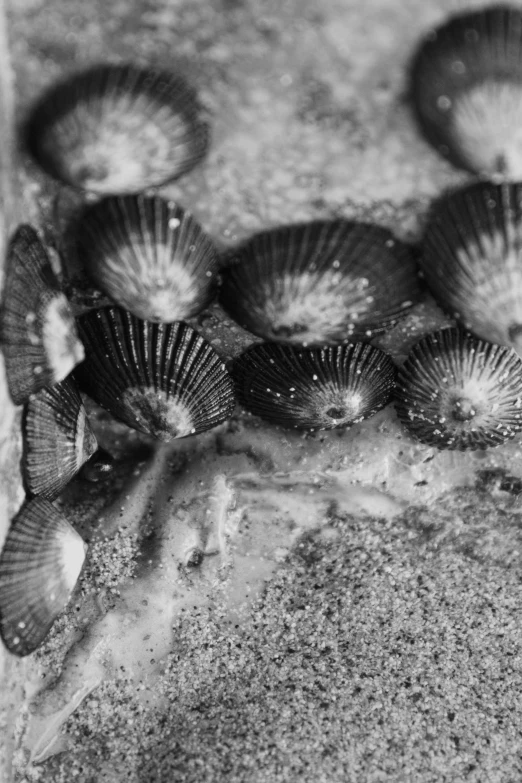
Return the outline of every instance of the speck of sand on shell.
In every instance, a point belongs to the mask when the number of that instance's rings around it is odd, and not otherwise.
[[[121,670],[119,678],[104,683],[88,697],[66,725],[72,749],[33,769],[40,780],[112,783],[185,783],[219,781],[344,783],[350,781],[514,780],[522,778],[518,695],[522,687],[522,625],[516,621],[521,576],[522,508],[516,495],[492,498],[485,490],[478,515],[475,487],[441,500],[436,511],[416,507],[391,521],[331,514],[327,525],[303,537],[274,575],[261,598],[244,617],[230,618],[223,604],[184,613],[174,627],[172,653],[157,664],[159,673],[150,683]],[[147,688],[155,689],[149,704]]]

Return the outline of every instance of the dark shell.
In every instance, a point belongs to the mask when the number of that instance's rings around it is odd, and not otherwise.
[[[480,183],[456,192],[440,202],[434,211],[426,233],[420,262],[427,285],[440,305],[468,329],[485,340],[511,346],[522,353],[522,185],[496,185]]]
[[[479,340],[457,329],[445,329],[429,335],[416,344],[398,375],[396,408],[400,420],[414,437],[426,444],[442,449],[474,450],[502,444],[522,429],[522,361],[512,349]]]
[[[83,348],[78,339],[74,319],[66,298],[60,290],[46,250],[34,229],[28,225],[20,225],[11,241],[7,253],[7,264],[5,282],[0,313],[0,340],[6,364],[7,380],[10,394],[15,404],[22,404],[33,394],[47,386],[51,386],[64,379],[84,356]]]
[[[103,480],[111,475],[114,469],[114,459],[111,454],[102,448],[99,448],[85,464],[82,469],[81,473],[81,477],[89,482],[96,483]]]
[[[97,447],[97,442],[89,423],[85,409],[79,393],[73,380],[69,378],[51,388],[44,389],[29,399],[25,414],[23,471],[27,489],[30,494],[44,497],[50,500],[56,498],[81,467],[94,453]]]
[[[395,366],[389,357],[378,349],[361,343],[325,348],[300,348],[275,344],[256,345],[245,352],[234,363],[232,372],[239,402],[248,410],[266,420],[284,427],[310,430],[327,429],[350,426],[370,417],[387,405],[394,389]]]
[[[141,320],[118,308],[105,308],[88,313],[79,320],[80,333],[84,342],[87,358],[76,372],[81,388],[97,402],[130,427],[165,441],[207,430],[224,421],[234,410],[233,385],[221,359],[209,344],[194,330],[184,323],[157,324]]]
[[[411,95],[420,127],[430,142],[456,165],[488,178],[522,179],[522,31],[522,9],[505,4],[458,14],[429,35],[420,47],[412,63],[411,78]]]
[[[23,656],[30,654],[41,644],[53,623],[68,603],[81,571],[85,556],[86,546],[82,539],[57,509],[45,499],[36,498],[25,506],[12,522],[0,558],[0,633],[7,648],[16,655]]]
[[[217,252],[212,242],[192,216],[177,205],[162,198],[139,196],[109,197],[87,209],[79,222],[76,238],[78,254],[90,276],[118,304],[140,318],[162,322],[179,321],[195,315],[207,307],[215,294],[217,285]]]
[[[52,87],[39,101],[28,119],[25,130],[26,146],[39,165],[53,177],[77,188],[108,194],[137,192],[173,180],[193,168],[205,156],[209,136],[207,124],[201,119],[201,111],[195,91],[178,75],[129,64],[101,64],[79,73]]]
[[[336,344],[349,341],[367,340],[379,334],[399,320],[418,298],[418,285],[415,261],[409,248],[394,238],[388,230],[375,226],[344,221],[318,222],[283,227],[256,235],[238,252],[236,262],[224,271],[220,299],[223,306],[234,320],[249,331],[270,341],[310,345]]]

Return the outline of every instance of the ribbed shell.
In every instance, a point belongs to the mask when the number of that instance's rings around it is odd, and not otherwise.
[[[393,392],[395,375],[395,366],[389,357],[378,349],[359,343],[325,348],[300,348],[275,344],[257,345],[248,350],[235,361],[232,372],[239,402],[249,411],[273,423],[284,427],[311,430],[330,429],[350,426],[370,417],[387,405]]]
[[[33,495],[42,496],[50,500],[56,498],[83,465],[94,453],[97,447],[97,442],[89,423],[85,409],[79,393],[73,380],[69,378],[51,388],[44,389],[30,398],[25,411],[23,470],[27,490]]]
[[[10,394],[15,404],[22,404],[33,394],[47,386],[51,386],[64,379],[84,356],[83,348],[78,339],[74,320],[66,297],[61,293],[46,250],[34,229],[28,225],[20,225],[8,246],[5,283],[0,311],[0,340],[6,364],[7,380]]]
[[[488,178],[522,179],[522,31],[522,9],[506,5],[499,5],[460,14],[450,19],[427,37],[420,47],[413,61],[411,75],[411,94],[418,121],[428,140],[456,165]]]
[[[45,499],[37,498],[26,505],[12,522],[0,558],[0,633],[7,648],[16,655],[23,656],[30,654],[42,643],[53,623],[68,603],[82,568],[85,556],[86,546],[81,538],[57,509]]]
[[[205,156],[209,136],[207,124],[201,119],[201,110],[194,90],[178,75],[129,64],[101,64],[76,74],[54,86],[38,101],[26,124],[26,144],[30,153],[48,174],[77,188],[108,194],[135,192],[173,180],[193,168]]]
[[[407,312],[419,296],[415,262],[411,250],[393,237],[389,231],[376,226],[345,221],[317,222],[283,227],[256,235],[238,252],[234,263],[224,270],[220,301],[232,318],[249,331],[271,341],[313,346],[370,339],[392,325]]]
[[[414,437],[426,444],[442,449],[474,450],[502,444],[522,429],[522,360],[510,349],[479,340],[456,329],[445,329],[429,335],[416,344],[398,375],[396,408],[400,420]]]
[[[179,321],[195,315],[207,307],[216,292],[217,280],[217,253],[212,242],[194,218],[177,205],[162,198],[139,196],[109,197],[87,209],[79,222],[76,238],[79,257],[92,278],[116,303],[142,319],[163,322]]]
[[[130,427],[166,441],[207,430],[224,421],[234,410],[233,385],[221,359],[209,344],[194,330],[184,323],[157,324],[141,320],[118,308],[106,308],[88,313],[79,320],[80,333],[86,349],[87,358],[77,371],[76,375],[82,388],[97,402]]]
[[[433,214],[427,229],[420,261],[427,284],[440,305],[467,328],[478,336],[495,343],[512,346],[522,352],[522,185],[496,185],[480,183],[457,192],[440,202]]]

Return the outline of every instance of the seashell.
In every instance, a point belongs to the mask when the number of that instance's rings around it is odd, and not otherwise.
[[[522,429],[522,361],[512,349],[482,341],[455,328],[438,331],[422,339],[414,347],[398,375],[396,409],[400,420],[414,437],[426,444],[442,449],[474,450],[502,444]]]
[[[504,345],[510,345],[522,353],[522,185],[479,183],[454,193],[440,202],[434,211],[426,233],[420,262],[426,282],[438,303],[466,328],[485,340]]]
[[[346,221],[317,222],[283,227],[256,235],[238,251],[236,263],[224,270],[220,301],[232,318],[249,331],[270,341],[312,345],[322,345],[369,339],[381,333],[402,317],[418,298],[418,285],[416,267],[411,250],[392,236],[388,229]]]
[[[111,454],[102,448],[99,448],[85,464],[82,469],[81,475],[83,479],[93,483],[101,481],[110,476],[114,468],[114,459]]]
[[[430,142],[455,165],[488,178],[522,179],[522,31],[522,10],[508,5],[500,5],[463,13],[451,18],[426,38],[414,57],[411,74],[411,96],[420,127]]]
[[[324,348],[304,348],[275,344],[256,345],[249,349],[234,362],[232,373],[239,402],[252,413],[266,420],[284,427],[312,430],[348,427],[373,415],[386,406],[394,389],[395,367],[391,359],[380,350],[368,345],[358,343]]]
[[[25,413],[23,470],[27,489],[33,495],[42,496],[50,500],[56,498],[81,467],[94,453],[97,447],[97,442],[88,420],[82,400],[74,382],[70,377],[51,388],[44,389],[29,398]]]
[[[100,64],[76,74],[51,88],[37,103],[26,124],[25,139],[29,152],[48,174],[74,187],[105,194],[130,193],[163,184],[179,177],[194,167],[205,156],[209,138],[208,126],[201,118],[201,111],[195,91],[179,75],[130,64]]]
[[[118,304],[140,318],[153,321],[168,322],[178,321],[195,315],[207,307],[215,294],[217,286],[217,252],[210,239],[191,215],[175,204],[159,198],[139,195],[119,198],[109,197],[87,209],[79,223],[76,237],[79,256],[91,277]]]
[[[0,317],[0,340],[5,360],[9,392],[15,404],[21,404],[42,388],[53,385],[64,379],[84,357],[83,347],[78,339],[74,319],[65,295],[60,290],[46,250],[33,227],[22,224],[13,236],[7,251],[7,265]]]
[[[0,558],[0,633],[7,648],[16,655],[23,656],[30,654],[41,644],[53,623],[68,603],[82,568],[87,547],[80,536],[57,509],[44,498],[36,498],[24,506],[11,525]]]
[[[130,427],[165,441],[205,431],[224,421],[232,412],[235,404],[232,381],[221,359],[209,344],[194,330],[184,323],[157,324],[141,320],[118,308],[106,308],[92,311],[79,319],[80,332],[85,345],[87,357],[76,373],[82,388],[98,403]]]

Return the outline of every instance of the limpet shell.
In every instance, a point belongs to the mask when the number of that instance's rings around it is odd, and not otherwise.
[[[239,403],[252,413],[270,422],[288,428],[319,430],[347,427],[370,417],[387,405],[394,390],[395,367],[391,359],[382,351],[371,346],[359,343],[325,348],[305,348],[276,344],[255,345],[235,360],[232,371]]]
[[[180,321],[196,315],[209,305],[217,290],[217,252],[212,242],[194,218],[179,206],[156,196],[133,195],[122,197],[108,197],[86,209],[79,221],[76,236],[78,254],[86,270],[100,288],[118,304],[140,318],[160,322]]]
[[[329,222],[318,221],[274,229],[256,235],[237,251],[234,262],[222,272],[221,304],[233,319],[247,330],[270,341],[292,343],[307,346],[323,345],[371,339],[393,325],[412,307],[419,295],[416,267],[412,251],[386,229],[371,225],[340,220]]]
[[[86,349],[86,358],[75,374],[82,389],[116,418],[133,428],[165,441],[205,431],[223,422],[233,411],[235,404],[232,381],[221,359],[211,346],[193,329],[184,323],[158,324],[142,320],[119,308],[105,308],[87,313],[79,319],[79,330]]]
[[[423,443],[442,449],[474,450],[502,444],[522,429],[522,361],[512,349],[482,341],[454,327],[430,334],[416,344],[399,372],[397,381],[396,408],[399,419],[412,435]]]
[[[201,115],[201,109],[194,89],[179,75],[133,64],[99,64],[76,74],[51,87],[36,104],[27,121],[25,129],[26,146],[33,157],[49,175],[73,187],[104,194],[131,193],[163,184],[188,172],[204,157],[208,146],[209,130]]]

